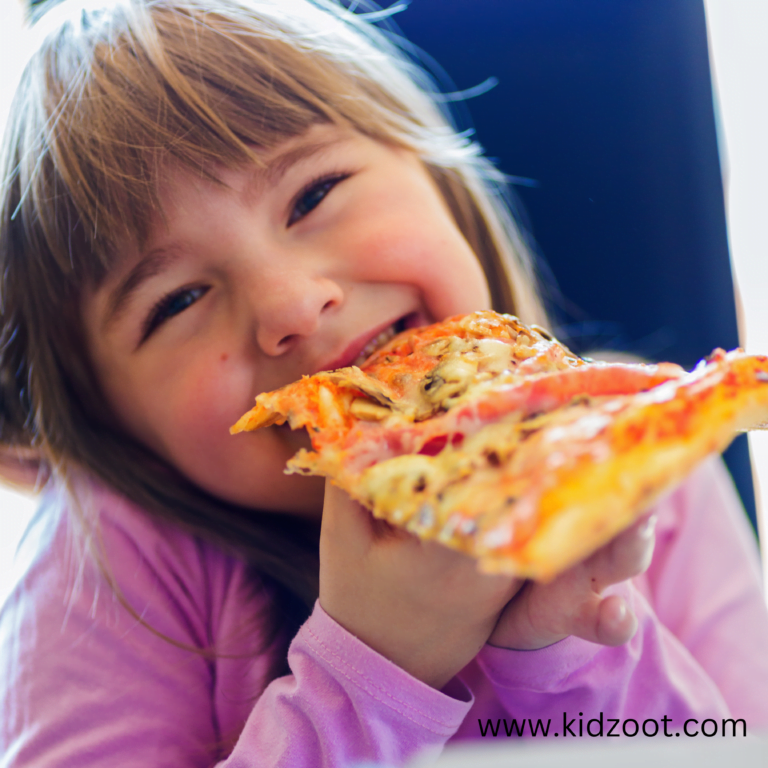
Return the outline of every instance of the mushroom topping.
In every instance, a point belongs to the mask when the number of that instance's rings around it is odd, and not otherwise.
[[[391,414],[391,409],[373,402],[364,398],[355,398],[350,405],[349,410],[352,415],[364,421],[381,421]]]

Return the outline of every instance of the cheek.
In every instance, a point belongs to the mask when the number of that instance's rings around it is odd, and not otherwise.
[[[383,282],[406,283],[417,287],[430,313],[435,319],[490,308],[490,294],[484,273],[472,250],[452,220],[433,215],[419,220],[412,216],[402,216],[396,221],[380,221],[375,228],[368,226],[358,233],[356,250],[365,255],[365,262],[372,273],[372,279]]]
[[[200,357],[194,364],[186,366],[182,376],[175,377],[175,382],[170,388],[167,405],[170,418],[167,423],[174,446],[194,444],[207,441],[226,444],[230,438],[228,429],[242,413],[253,405],[253,376],[239,375],[236,367],[221,358],[221,353]]]
[[[229,428],[242,414],[253,406],[253,380],[226,363],[219,354],[208,366],[200,366],[184,377],[184,384],[178,388],[170,418],[164,423],[163,443],[165,457],[195,483],[213,495],[244,506],[318,516],[322,508],[324,481],[320,478],[304,478],[284,475],[285,462],[301,447],[310,447],[304,433],[280,432],[269,429],[254,433],[230,435]]]
[[[115,399],[122,421],[137,438],[174,463],[183,455],[187,456],[208,450],[213,456],[227,445],[228,428],[252,403],[253,380],[240,374],[227,358],[222,360],[223,351],[218,348],[207,353],[199,341],[195,350],[180,348],[157,356],[161,362],[158,366],[134,368],[119,383]]]

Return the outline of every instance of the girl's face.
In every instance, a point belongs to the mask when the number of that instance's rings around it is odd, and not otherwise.
[[[351,365],[374,339],[394,325],[411,327],[491,306],[485,276],[427,171],[413,154],[334,126],[321,125],[265,154],[266,168],[218,169],[219,184],[185,171],[168,173],[160,190],[165,216],[158,219],[144,248],[126,247],[108,281],[85,297],[83,312],[88,348],[101,385],[122,427],[211,494],[248,507],[318,516],[322,508],[323,480],[283,474],[285,463],[308,439],[281,426],[230,437],[228,429],[253,404],[255,396],[317,371]]]

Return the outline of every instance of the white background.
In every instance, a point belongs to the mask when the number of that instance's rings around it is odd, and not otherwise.
[[[743,305],[743,343],[749,352],[768,355],[768,191],[768,0],[706,0],[710,41],[710,51],[724,137],[723,166],[725,179],[731,253],[736,278]],[[750,433],[750,443],[757,482],[759,522],[763,544],[764,576],[768,596],[768,526],[764,501],[768,503],[768,431]]]
[[[721,111],[724,145],[724,172],[726,180],[731,252],[743,303],[746,348],[752,352],[768,353],[768,44],[768,0],[706,0],[714,74]],[[21,0],[0,0],[0,124],[4,123],[6,112],[18,77],[24,49]],[[10,585],[9,567],[15,546],[31,513],[33,501],[0,487],[0,604]],[[755,467],[760,484],[768,497],[768,436],[767,432],[750,435]],[[764,550],[768,551],[768,527],[761,512]]]

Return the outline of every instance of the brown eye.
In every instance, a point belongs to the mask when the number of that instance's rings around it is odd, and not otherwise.
[[[183,288],[162,298],[154,307],[145,323],[141,340],[143,342],[161,325],[169,319],[179,314],[198,301],[210,289],[206,285],[192,288]]]
[[[337,174],[335,175],[322,177],[313,181],[303,189],[293,206],[287,225],[289,227],[314,210],[337,184],[349,177],[349,174]]]

